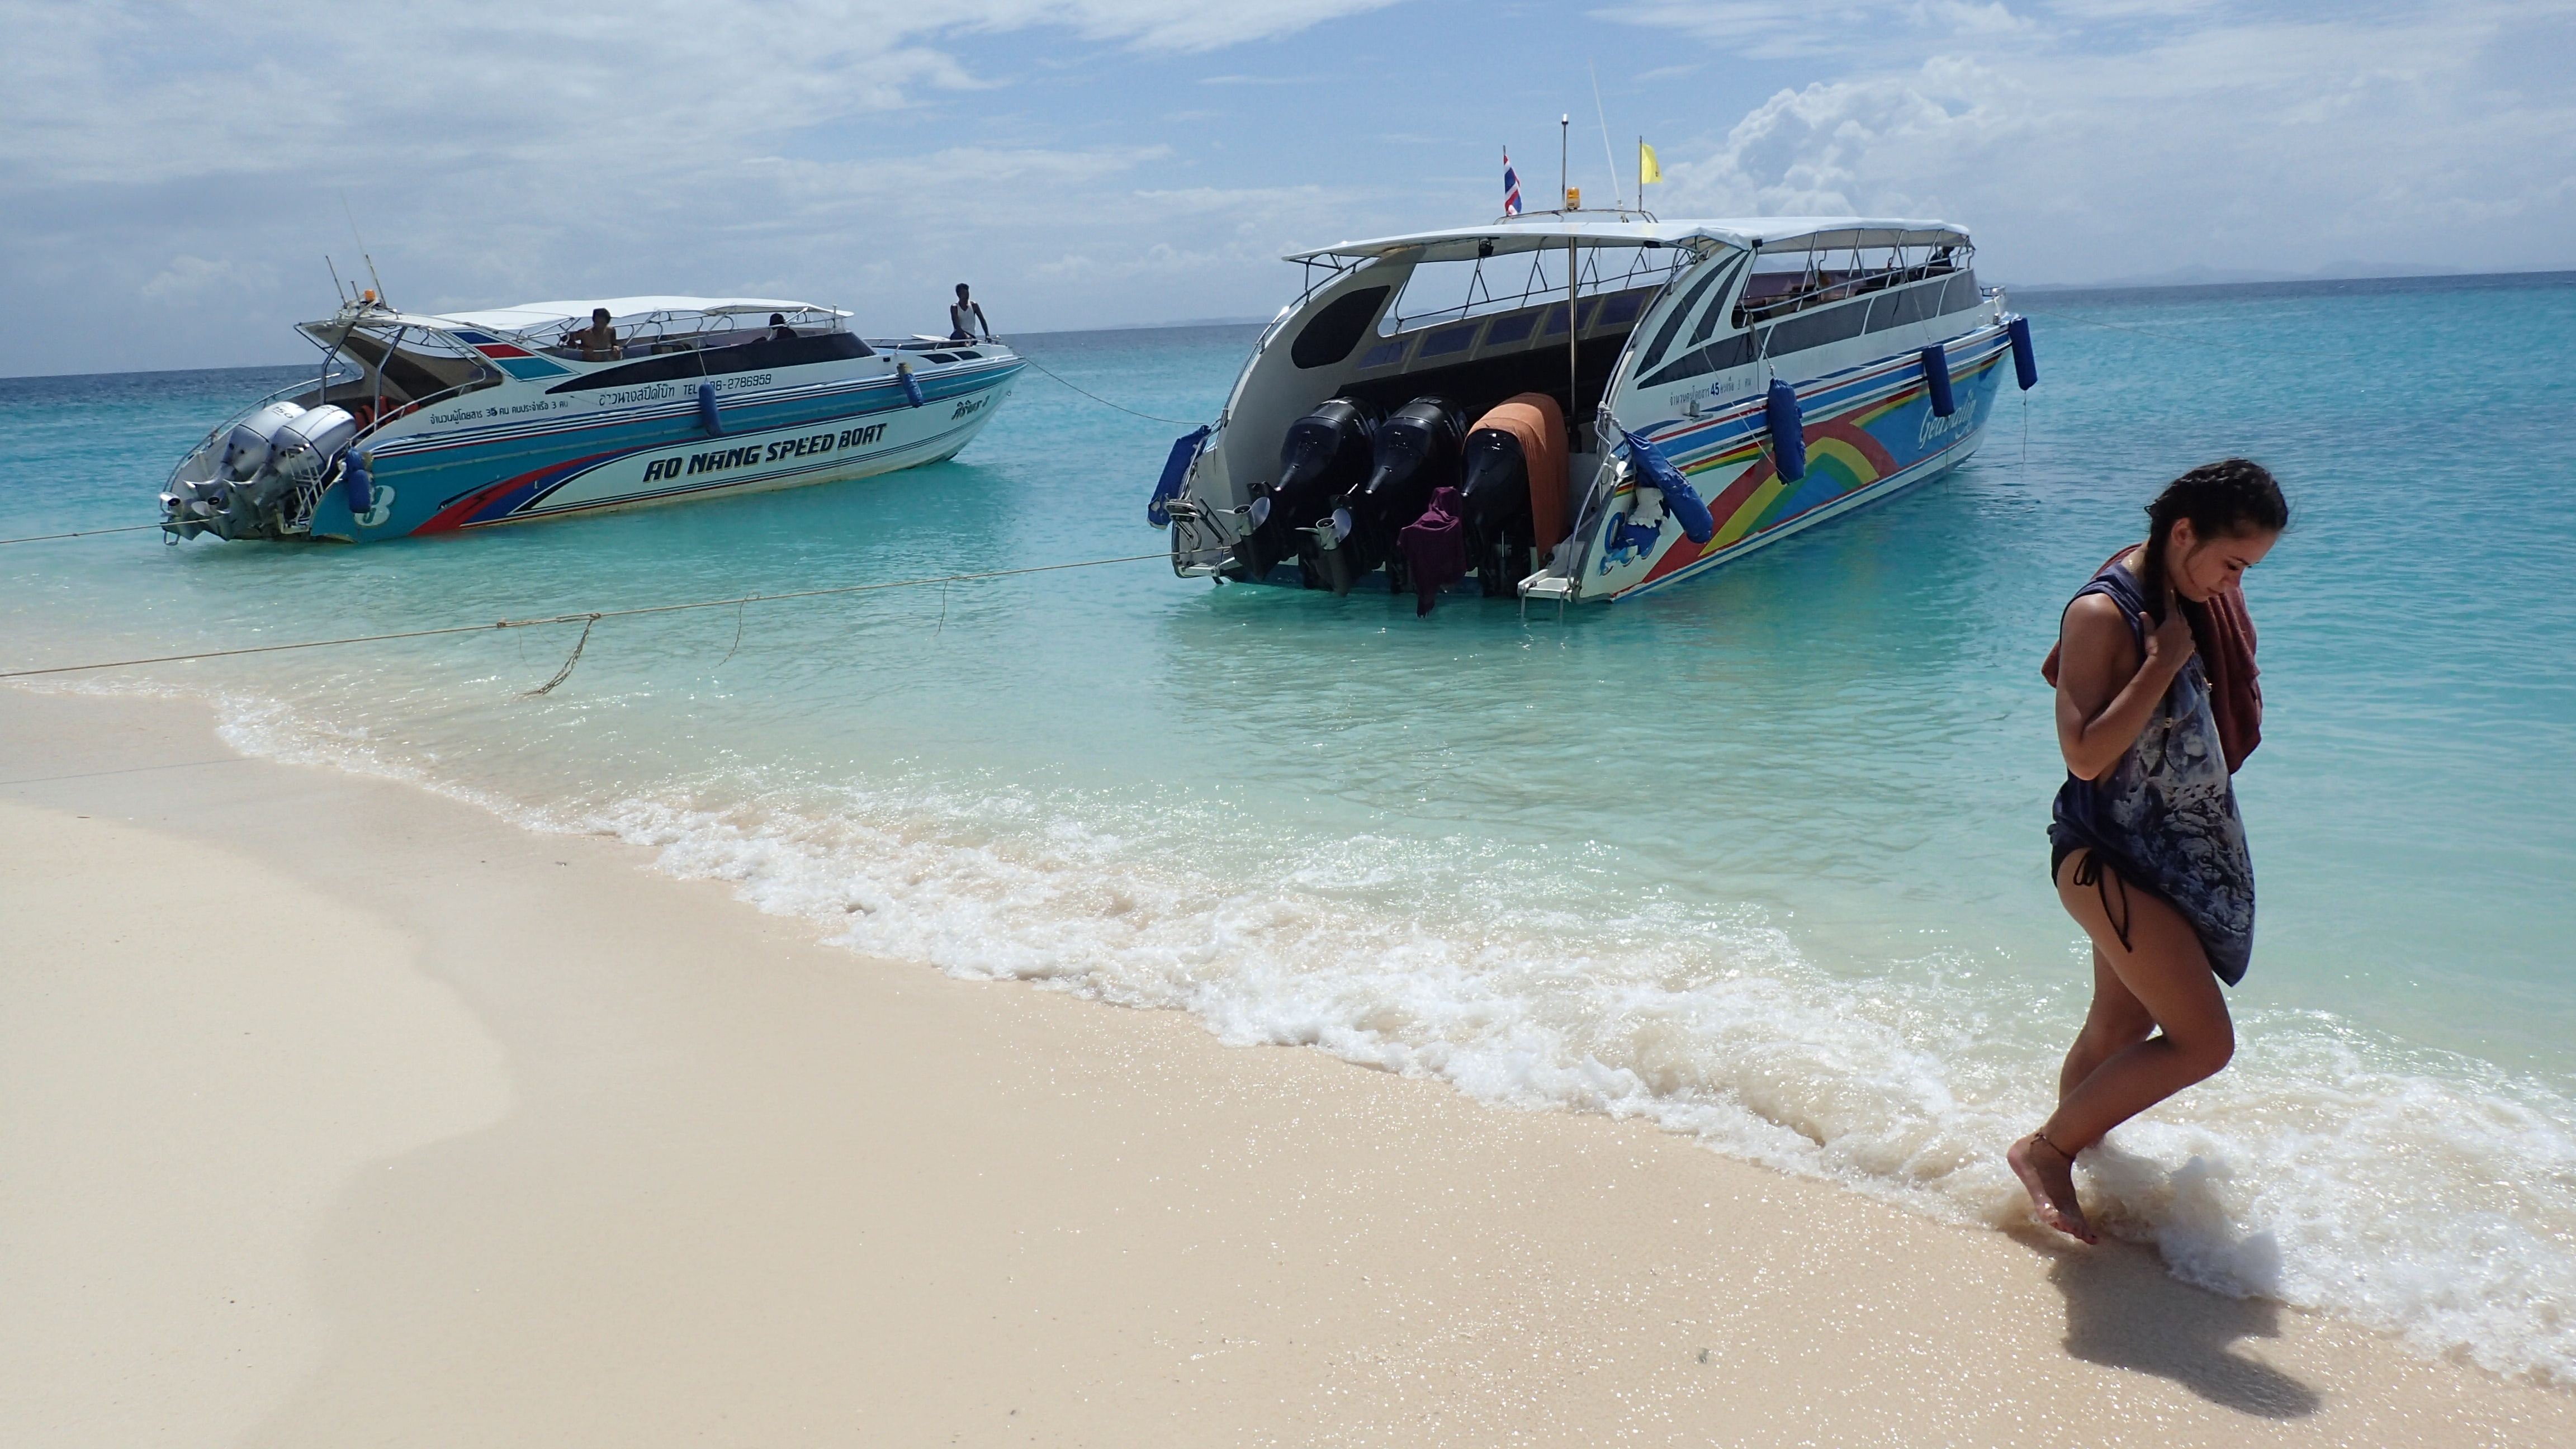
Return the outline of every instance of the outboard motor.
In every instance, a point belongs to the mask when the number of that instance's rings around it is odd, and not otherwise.
[[[1479,573],[1481,593],[1491,598],[1509,593],[1530,571],[1533,534],[1528,466],[1520,438],[1508,430],[1487,427],[1469,434],[1465,444],[1463,507],[1470,561]]]
[[[1340,499],[1334,522],[1341,546],[1327,551],[1328,580],[1337,593],[1346,593],[1352,582],[1383,562],[1388,564],[1391,590],[1405,588],[1402,563],[1393,550],[1397,533],[1422,515],[1436,487],[1455,486],[1466,429],[1465,415],[1441,397],[1416,398],[1389,416],[1377,431],[1372,470],[1366,482]]]
[[[1324,550],[1315,530],[1328,528],[1336,500],[1366,479],[1379,418],[1377,408],[1355,399],[1337,398],[1326,401],[1290,427],[1282,444],[1277,482],[1253,485],[1251,511],[1252,529],[1234,545],[1236,567],[1248,582],[1265,579],[1273,566],[1292,555],[1299,558],[1304,585],[1317,588],[1324,581],[1319,556]]]

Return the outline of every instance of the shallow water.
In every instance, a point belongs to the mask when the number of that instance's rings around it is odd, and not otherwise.
[[[2263,643],[2267,741],[2238,779],[2262,894],[2235,1066],[2114,1135],[2093,1178],[2115,1230],[2155,1242],[2186,1278],[2335,1310],[2507,1372],[2576,1381],[2576,952],[2576,800],[2561,763],[2576,751],[2576,522],[2567,509],[2576,277],[2030,296],[2044,382],[2001,403],[1978,457],[1954,475],[1664,595],[1565,615],[1455,595],[1427,622],[1403,599],[1180,583],[1158,561],[601,623],[568,684],[535,700],[578,630],[509,631],[75,676],[83,688],[192,689],[222,700],[231,737],[259,753],[343,761],[474,797],[536,826],[614,831],[859,948],[1197,1013],[1228,1040],[1306,1042],[1506,1100],[1645,1114],[1723,1149],[1951,1217],[2005,1222],[2019,1210],[1999,1147],[2042,1115],[2089,980],[2081,942],[2046,885],[2043,825],[2059,772],[2039,664],[2065,596],[2138,529],[2144,498],[2184,466],[2241,451],[2282,475],[2298,519],[2248,587]],[[0,548],[6,668],[1103,558],[1158,548],[1141,508],[1174,427],[1111,411],[1036,372],[960,461],[857,484],[358,549],[157,542],[147,533]],[[145,519],[167,466],[228,408],[289,376],[263,371],[0,381],[0,475],[14,535]],[[1029,355],[1102,397],[1172,419],[1215,411],[1252,330],[1197,329],[1029,337]]]

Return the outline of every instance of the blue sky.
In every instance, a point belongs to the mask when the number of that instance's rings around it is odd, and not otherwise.
[[[2005,283],[2080,282],[2205,268],[2296,273],[2378,267],[2507,270],[2576,267],[2576,19],[2564,0],[2239,5],[2222,0],[1933,0],[1929,3],[1642,0],[1588,7],[1403,0],[964,0],[726,5],[709,0],[208,3],[0,3],[14,63],[0,98],[0,293],[15,324],[0,341],[0,375],[299,360],[287,323],[330,310],[323,254],[356,263],[344,194],[395,302],[421,311],[640,292],[775,295],[850,305],[872,334],[935,327],[949,286],[970,279],[1005,332],[1267,314],[1294,288],[1284,249],[1493,215],[1505,143],[1536,206],[1556,185],[1558,114],[1573,113],[1572,178],[1592,200],[1611,190],[1589,74],[1594,68],[1622,170],[1641,131],[1657,144],[1670,182],[1649,200],[1665,216],[1846,212],[1942,217],[1975,229],[1983,273]]]

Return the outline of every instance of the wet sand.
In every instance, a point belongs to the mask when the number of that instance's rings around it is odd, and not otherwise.
[[[650,871],[650,853],[600,838],[530,835],[477,808],[402,785],[234,756],[198,704],[0,692],[0,1275],[0,1442],[35,1445],[1088,1444],[2543,1444],[2576,1442],[2576,1395],[2504,1382],[2333,1320],[2180,1286],[2147,1251],[1948,1226],[1727,1159],[1636,1123],[1481,1106],[1442,1086],[1287,1048],[1227,1049],[1184,1015],[1110,1008],[1024,984],[973,983],[813,944],[805,927]]]

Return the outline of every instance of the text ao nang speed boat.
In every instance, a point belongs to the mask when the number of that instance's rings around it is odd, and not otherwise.
[[[1290,255],[1308,270],[1308,287],[1263,333],[1216,426],[1177,443],[1148,515],[1169,523],[1176,573],[1347,590],[1378,568],[1401,590],[1417,535],[1453,529],[1487,596],[1610,600],[1671,584],[1952,468],[1974,449],[2009,353],[2021,388],[2036,382],[2027,324],[1975,280],[1968,232],[1943,222],[1849,218],[1659,221],[1639,212],[1509,216],[1489,226],[1382,238]],[[1591,421],[1567,440],[1564,419]]]
[[[1000,342],[868,341],[845,329],[846,312],[782,300],[653,297],[536,303],[494,311],[419,316],[389,309],[369,293],[299,330],[326,353],[318,378],[263,398],[219,426],[179,464],[161,498],[171,541],[206,533],[229,539],[376,540],[867,476],[945,459],[960,451],[992,417],[1025,364]],[[610,312],[617,345],[584,349],[576,337],[599,307]]]

